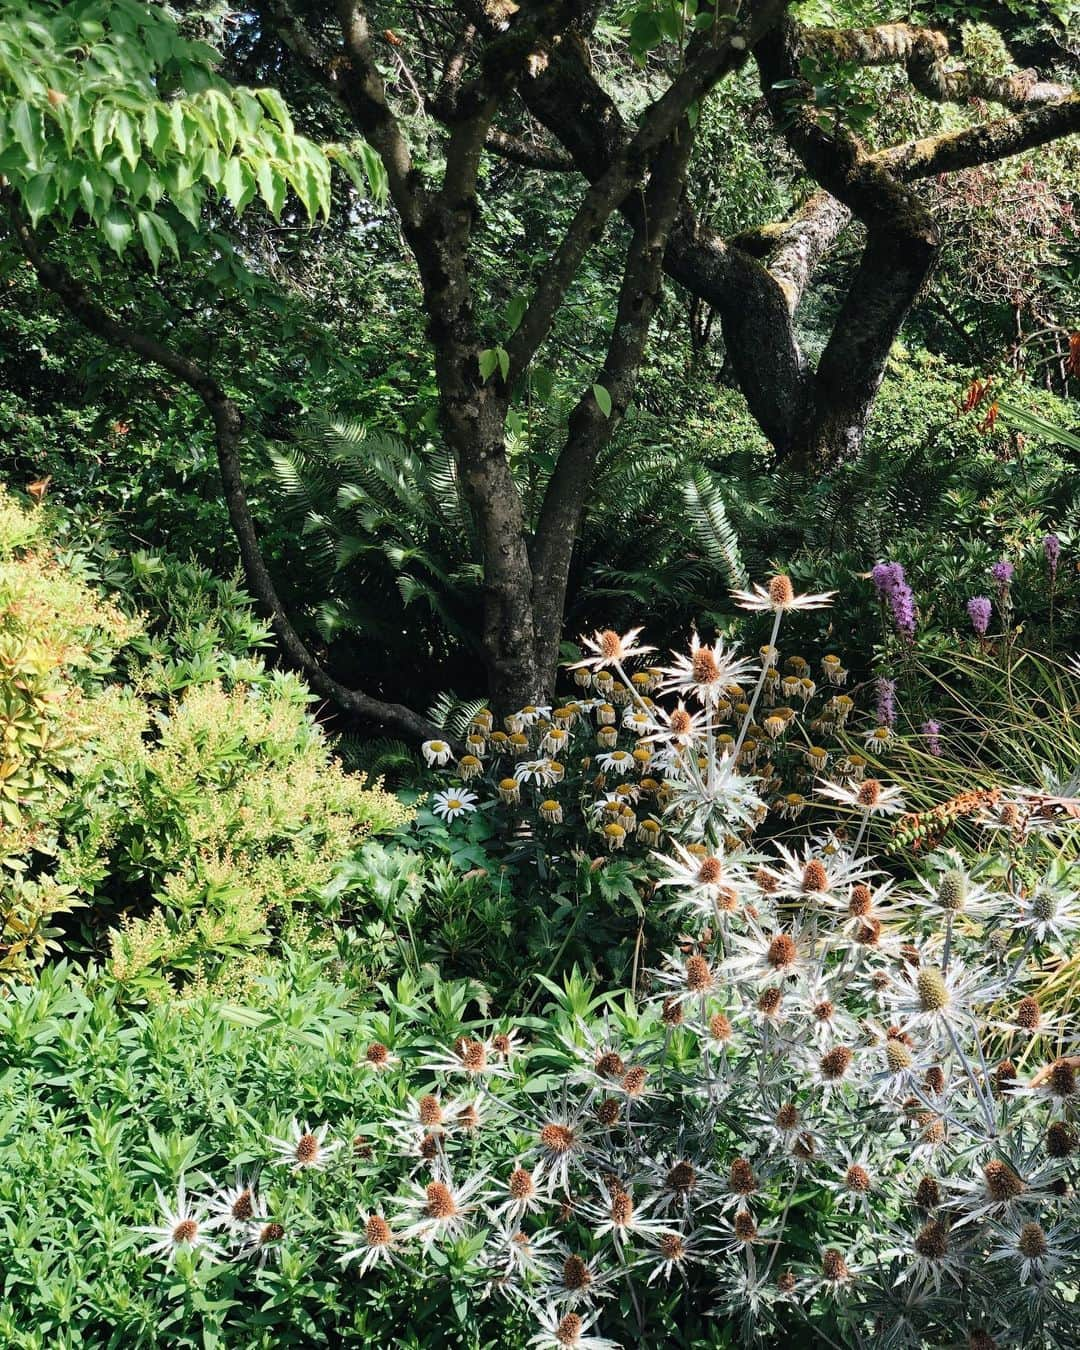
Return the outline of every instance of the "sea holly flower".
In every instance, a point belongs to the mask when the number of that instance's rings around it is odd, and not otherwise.
[[[620,1350],[619,1343],[590,1334],[599,1316],[599,1311],[583,1314],[571,1311],[564,1314],[558,1306],[544,1308],[535,1306],[534,1313],[538,1329],[529,1341],[529,1345],[541,1350]]]
[[[695,631],[692,636],[689,655],[672,652],[673,665],[662,668],[661,694],[676,693],[682,697],[693,696],[705,708],[715,708],[725,697],[727,687],[750,675],[758,669],[756,663],[749,658],[736,656],[736,648],[727,648],[720,639],[711,645],[703,644]],[[685,729],[692,727],[692,721]]]
[[[1022,1285],[1033,1283],[1045,1286],[1055,1272],[1076,1263],[1076,1226],[1066,1218],[1045,1228],[1035,1216],[1028,1217],[1016,1216],[1008,1222],[996,1223],[992,1229],[995,1244],[987,1256],[990,1261],[1009,1262]]]
[[[864,812],[869,815],[890,815],[907,810],[900,788],[882,784],[878,779],[868,778],[852,786],[829,783],[821,783],[817,790],[822,795],[827,796],[850,809]]]
[[[581,644],[590,654],[581,660],[570,664],[568,668],[575,671],[589,669],[597,672],[613,665],[620,665],[635,657],[654,652],[654,647],[637,643],[637,639],[643,630],[640,626],[621,635],[611,629],[594,631],[592,635],[581,637]]]
[[[487,1174],[481,1171],[457,1187],[447,1171],[444,1177],[424,1183],[411,1182],[405,1195],[399,1198],[398,1206],[401,1217],[409,1225],[402,1233],[402,1240],[420,1239],[422,1247],[427,1248],[438,1242],[453,1242],[464,1234],[482,1202],[486,1200]]]
[[[835,590],[823,593],[796,595],[790,578],[782,574],[773,577],[766,587],[755,583],[750,591],[736,590],[731,593],[740,608],[758,612],[770,612],[777,614],[795,610],[806,610],[828,607],[837,593]]]
[[[220,1188],[208,1197],[208,1201],[211,1226],[228,1231],[234,1235],[246,1235],[252,1223],[265,1218],[262,1209],[262,1201],[257,1192],[255,1177],[245,1179],[238,1169],[234,1186]]]
[[[262,1268],[271,1263],[280,1263],[283,1241],[286,1231],[283,1225],[275,1220],[265,1219],[251,1223],[248,1227],[245,1239],[240,1252],[241,1256],[254,1258],[258,1267]]]
[[[270,1137],[269,1141],[278,1155],[275,1161],[289,1165],[292,1171],[321,1170],[327,1166],[331,1157],[343,1144],[340,1140],[326,1141],[329,1125],[325,1123],[313,1129],[306,1123],[301,1124],[294,1118],[291,1123],[289,1136],[285,1138]]]
[[[659,1278],[669,1283],[675,1275],[685,1278],[687,1267],[696,1264],[704,1264],[713,1258],[713,1253],[706,1248],[703,1236],[699,1233],[688,1233],[675,1229],[667,1229],[655,1233],[648,1245],[649,1254],[641,1258],[642,1263],[650,1270],[646,1282],[650,1285]]]
[[[359,1274],[364,1274],[374,1266],[382,1264],[399,1264],[397,1250],[399,1238],[388,1221],[379,1213],[372,1212],[366,1216],[360,1231],[342,1231],[337,1236],[337,1244],[344,1249],[338,1259],[338,1264],[345,1265],[356,1262]]]
[[[175,1203],[168,1201],[159,1187],[154,1186],[162,1218],[158,1224],[140,1227],[136,1231],[152,1236],[156,1240],[145,1248],[143,1254],[165,1256],[167,1266],[171,1267],[180,1253],[203,1254],[220,1258],[224,1253],[211,1236],[214,1224],[202,1207],[196,1205],[187,1193],[185,1178],[180,1179]]]

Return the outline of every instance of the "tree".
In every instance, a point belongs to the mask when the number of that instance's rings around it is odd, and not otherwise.
[[[572,555],[595,465],[630,405],[665,274],[719,315],[730,363],[753,414],[783,462],[812,474],[857,453],[889,351],[939,252],[940,232],[912,183],[1031,149],[1080,130],[1080,96],[1029,71],[992,73],[954,60],[944,32],[903,23],[848,30],[804,27],[783,0],[759,0],[739,9],[638,9],[608,60],[622,76],[644,62],[663,88],[628,117],[591,66],[590,43],[611,31],[598,6],[567,0],[521,4],[464,0],[445,8],[414,7],[407,62],[398,30],[380,28],[362,4],[340,0],[331,11],[289,0],[258,0],[244,16],[276,50],[282,87],[300,90],[315,124],[338,127],[338,142],[320,146],[298,134],[279,90],[246,91],[155,7],[133,3],[60,5],[42,0],[0,30],[0,113],[8,134],[0,159],[13,237],[48,288],[98,336],[158,366],[199,394],[214,424],[224,494],[251,589],[272,617],[284,649],[320,689],[357,714],[420,736],[429,729],[412,711],[347,689],[328,675],[291,625],[263,560],[245,497],[239,449],[245,429],[235,400],[207,362],[174,348],[88,290],[69,265],[58,229],[74,230],[83,246],[95,239],[125,258],[139,245],[151,262],[204,245],[220,198],[241,213],[256,195],[277,216],[293,195],[310,217],[332,211],[332,166],[341,167],[356,187],[388,195],[416,268],[438,384],[441,426],[477,529],[484,571],[484,648],[491,696],[504,709],[543,699],[553,688]],[[813,186],[793,217],[725,239],[696,219],[689,193],[701,103],[752,58],[775,127]],[[600,367],[586,375],[534,517],[526,517],[506,445],[506,419],[586,259],[601,239],[618,244],[617,309]],[[565,192],[575,172],[585,181],[568,227],[542,266],[522,276],[510,331],[490,336],[480,319],[474,251],[482,209],[481,166],[490,154],[551,174]],[[854,90],[863,68],[897,66],[927,101],[1001,103],[1009,115],[881,148],[867,146]],[[864,232],[861,256],[816,368],[800,349],[794,317],[818,264],[854,221]]]

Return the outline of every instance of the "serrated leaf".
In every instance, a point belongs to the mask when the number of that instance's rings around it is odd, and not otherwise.
[[[279,219],[286,195],[286,184],[284,178],[268,161],[264,160],[256,167],[256,180],[261,197],[275,219]]]
[[[102,223],[102,232],[108,244],[120,257],[134,235],[133,227],[130,218],[118,209],[113,209],[107,213]]]
[[[9,123],[13,137],[23,150],[29,163],[36,167],[39,163],[44,144],[41,113],[39,109],[33,108],[24,100],[18,100],[12,107]]]
[[[256,90],[256,97],[270,115],[287,134],[291,136],[295,134],[292,119],[285,101],[277,90],[269,88]]]

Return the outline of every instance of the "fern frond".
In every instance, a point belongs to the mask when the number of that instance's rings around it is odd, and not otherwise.
[[[442,691],[427,711],[427,716],[430,721],[456,739],[460,740],[464,738],[478,713],[487,708],[487,702],[483,699],[462,700],[452,691]]]
[[[683,482],[682,495],[689,522],[699,545],[712,565],[718,570],[732,588],[746,587],[747,578],[736,534],[728,518],[723,497],[707,469],[699,465]]]

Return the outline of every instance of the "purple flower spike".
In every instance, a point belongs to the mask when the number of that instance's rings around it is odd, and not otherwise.
[[[941,728],[940,724],[933,720],[929,720],[923,724],[921,730],[926,739],[926,747],[929,753],[936,757],[941,757],[943,753],[942,744],[940,738]]]
[[[883,677],[879,677],[876,682],[877,704],[877,721],[880,726],[893,726],[896,720],[896,684],[894,680]]]
[[[871,576],[881,598],[887,599],[898,584],[902,584],[904,580],[904,572],[901,564],[894,562],[877,563],[872,570]]]
[[[992,605],[990,599],[983,597],[973,597],[967,601],[967,610],[975,633],[981,637],[985,635],[988,628],[992,610]]]
[[[877,563],[872,570],[871,577],[880,597],[888,604],[895,629],[906,642],[913,641],[916,625],[915,604],[914,595],[906,581],[903,565],[897,562]]]
[[[1052,580],[1055,577],[1061,552],[1061,543],[1059,537],[1053,533],[1048,533],[1043,540],[1043,547]]]
[[[1013,578],[1014,574],[1014,566],[1004,559],[993,564],[991,568],[991,574],[996,582],[1003,587],[1009,584]]]

